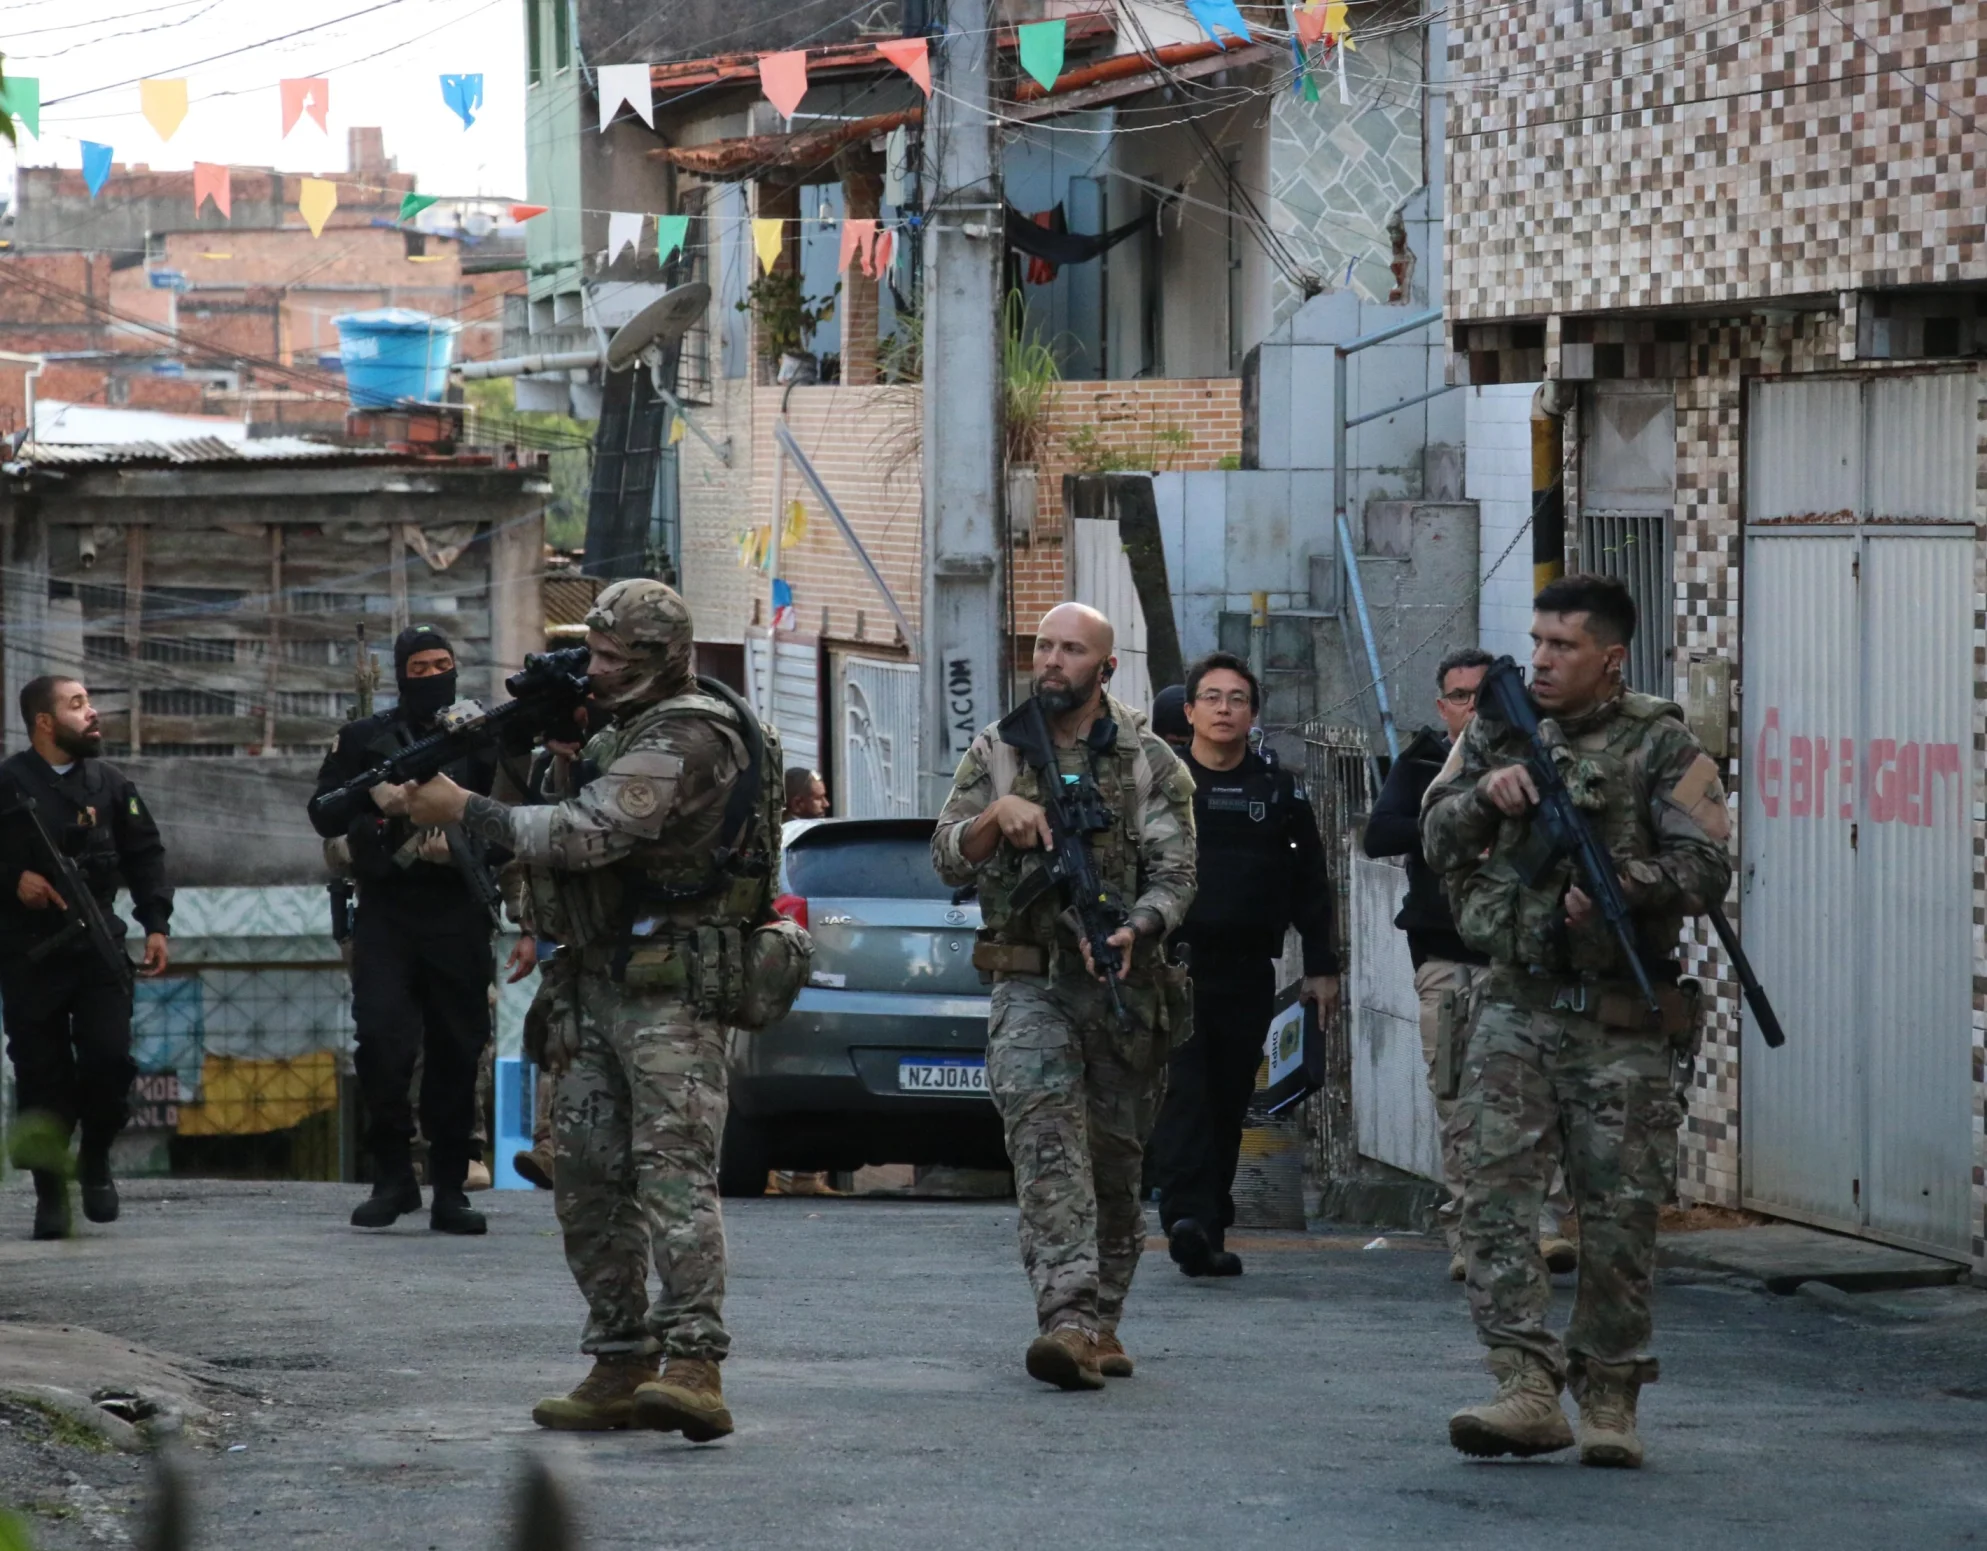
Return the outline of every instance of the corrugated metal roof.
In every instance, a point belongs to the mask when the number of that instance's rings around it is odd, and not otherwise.
[[[315,461],[331,463],[400,461],[408,455],[379,447],[346,447],[294,437],[229,442],[212,436],[182,440],[83,445],[38,443],[21,448],[14,461],[27,466],[90,466],[139,464],[172,465]]]

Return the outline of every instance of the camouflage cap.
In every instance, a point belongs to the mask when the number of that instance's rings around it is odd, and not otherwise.
[[[680,692],[693,678],[693,620],[687,603],[672,587],[651,578],[618,580],[601,592],[585,619],[587,627],[610,638],[630,659],[629,669],[611,676],[595,674],[592,681],[596,700],[609,707],[646,703]]]

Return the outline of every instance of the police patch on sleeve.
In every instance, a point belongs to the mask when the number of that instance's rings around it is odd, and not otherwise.
[[[621,786],[617,798],[618,805],[628,816],[638,819],[644,819],[653,815],[660,805],[660,796],[653,782],[641,777],[627,779]]]
[[[135,793],[128,797],[128,812],[133,819],[141,817],[141,810],[139,800]]]

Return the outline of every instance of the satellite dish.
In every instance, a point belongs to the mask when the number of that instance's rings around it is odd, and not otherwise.
[[[622,371],[633,367],[647,348],[672,344],[705,315],[712,293],[709,284],[693,282],[671,288],[616,331],[607,347],[605,362],[608,371]]]

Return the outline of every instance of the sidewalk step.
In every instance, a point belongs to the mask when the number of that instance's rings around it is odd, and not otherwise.
[[[1701,1230],[1662,1236],[1658,1242],[1658,1265],[1734,1275],[1757,1282],[1772,1293],[1790,1294],[1804,1283],[1821,1282],[1847,1293],[1872,1292],[1952,1284],[1966,1275],[1965,1265],[1869,1241],[1786,1223],[1739,1228]]]

